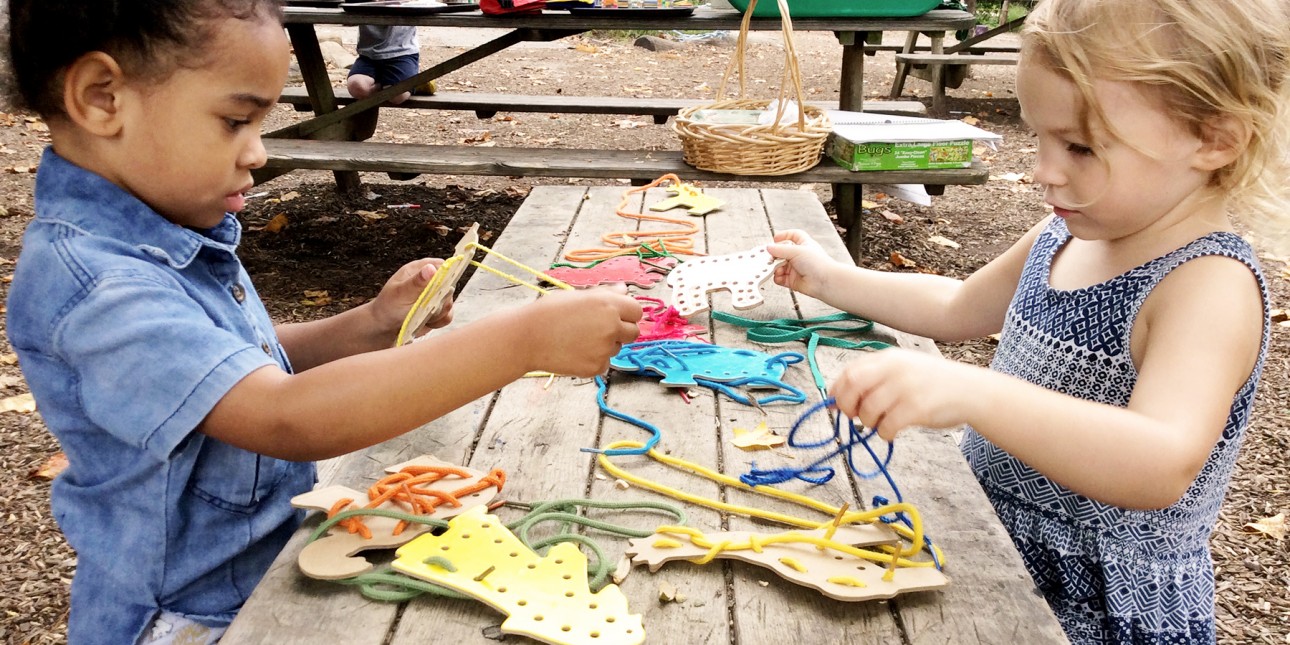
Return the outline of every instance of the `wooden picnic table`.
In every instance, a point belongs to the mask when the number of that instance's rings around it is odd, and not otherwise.
[[[842,602],[788,582],[760,566],[720,559],[703,566],[682,562],[667,564],[654,574],[638,566],[620,584],[633,614],[642,614],[648,642],[770,644],[797,642],[918,643],[1062,643],[1066,640],[957,448],[952,431],[910,431],[899,437],[889,469],[907,501],[919,508],[929,537],[944,551],[948,588],[900,595],[888,601]],[[320,482],[364,490],[390,466],[424,454],[486,472],[498,467],[507,473],[503,499],[522,502],[587,497],[611,502],[677,501],[635,486],[619,486],[583,448],[648,438],[644,430],[600,413],[595,386],[585,379],[524,378],[399,438],[320,464]],[[424,596],[400,604],[367,600],[354,587],[307,578],[295,561],[318,517],[312,517],[293,537],[223,638],[223,644],[328,642],[342,637],[348,644],[487,643],[505,617],[480,602]],[[782,435],[818,396],[804,363],[790,367],[786,381],[808,393],[806,404],[768,404],[758,409],[694,387],[688,401],[651,379],[614,372],[608,379],[607,405],[660,427],[662,452],[738,477],[752,466],[805,465],[805,454],[789,448],[747,453],[731,444],[734,428],[752,429],[762,421]],[[623,187],[535,187],[500,237],[484,245],[530,267],[546,268],[568,250],[599,246],[602,233],[633,228],[634,221],[614,216]],[[726,204],[701,220],[695,247],[712,255],[744,251],[768,242],[776,231],[798,227],[811,233],[839,260],[849,257],[816,197],[800,190],[707,189]],[[831,518],[813,510],[688,475],[642,456],[614,457],[614,463],[636,474],[693,493],[824,522]],[[499,309],[521,305],[539,295],[485,271],[476,271],[458,293],[453,325],[467,324]],[[868,509],[873,494],[896,498],[883,479],[853,479],[839,459],[837,477],[819,486],[797,481],[779,486],[834,506]],[[756,319],[811,317],[837,313],[818,301],[766,283],[764,305],[738,313]],[[787,528],[683,503],[693,528],[776,533]],[[805,351],[803,344],[761,346],[747,340],[743,330],[700,313],[691,317],[716,344],[768,352]],[[592,510],[587,515],[652,531],[661,521],[657,515]],[[937,353],[933,342],[880,326],[865,337]],[[825,375],[833,375],[856,351],[820,346],[817,356]],[[592,532],[612,563],[619,560],[627,541]],[[627,208],[640,209],[666,198],[663,190],[634,194]],[[633,292],[671,301],[666,283]],[[685,600],[661,604],[658,591],[666,582]],[[730,311],[728,293],[711,296],[715,311]],[[831,427],[820,414],[810,418],[818,438]],[[514,274],[514,269],[490,255],[482,262]],[[513,522],[519,512],[504,508],[496,513]]]
[[[521,147],[430,146],[410,143],[384,144],[362,143],[375,129],[379,108],[390,98],[522,42],[554,40],[592,30],[739,30],[742,15],[736,11],[702,7],[689,16],[639,17],[588,16],[559,11],[490,17],[478,11],[416,15],[383,15],[348,13],[336,8],[286,7],[284,22],[293,45],[308,96],[285,91],[285,100],[310,108],[315,116],[266,135],[267,165],[255,174],[258,183],[296,168],[332,169],[342,190],[358,188],[358,171],[378,170],[387,172],[582,177],[618,176],[643,184],[665,172],[675,172],[690,180],[696,171],[682,161],[677,140],[676,151],[622,150],[578,150],[570,152]],[[485,43],[424,68],[419,74],[359,101],[333,89],[314,26],[321,24],[373,24],[506,30]],[[989,174],[980,162],[966,169],[913,171],[842,172],[826,158],[818,167],[788,176],[721,176],[735,181],[831,183],[839,220],[848,228],[847,247],[858,257],[862,240],[861,184],[924,184],[931,194],[942,194],[945,185],[984,184]],[[870,33],[913,30],[943,32],[970,27],[976,19],[964,10],[934,10],[923,15],[903,18],[794,18],[794,31],[833,31],[842,46],[837,109],[855,111],[865,109],[863,79],[866,39]],[[525,111],[651,114],[657,119],[675,113],[684,103],[593,97],[491,97],[488,104],[457,97],[414,97],[399,107],[442,109],[470,109],[483,116],[512,108]],[[882,102],[872,105],[878,111],[926,110],[918,102]],[[779,18],[751,20],[750,31],[781,31]]]

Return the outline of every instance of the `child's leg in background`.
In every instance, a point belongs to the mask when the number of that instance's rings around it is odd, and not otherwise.
[[[412,76],[419,72],[419,54],[409,54],[388,59],[374,60],[360,55],[351,67],[347,83],[347,87],[351,95],[357,99],[365,98],[385,87],[392,85]],[[405,92],[390,99],[388,103],[396,105],[407,100],[412,92]]]

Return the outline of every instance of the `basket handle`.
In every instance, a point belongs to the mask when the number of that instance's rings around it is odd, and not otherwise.
[[[793,32],[791,18],[786,0],[776,0],[780,14],[785,56],[784,75],[781,81],[776,113],[771,132],[778,132],[781,127],[781,121],[784,111],[788,85],[793,84],[798,107],[797,122],[799,132],[805,130],[805,105],[801,82],[801,76],[792,36]],[[745,52],[750,24],[757,0],[750,0],[747,8],[744,13],[736,46],[736,54],[727,66],[715,98],[716,102],[722,100],[732,71],[737,67],[739,84],[739,99],[746,97],[746,87]]]

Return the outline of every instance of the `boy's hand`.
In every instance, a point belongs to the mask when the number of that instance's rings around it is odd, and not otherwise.
[[[414,305],[425,287],[445,260],[437,258],[425,258],[407,263],[399,269],[389,278],[376,298],[371,302],[372,314],[380,328],[396,332],[400,329],[409,311]],[[414,335],[420,335],[426,331],[448,325],[452,320],[452,309],[453,305],[452,292],[454,285],[444,285],[444,289],[448,290],[443,307],[438,316],[425,322],[420,330],[411,330]]]
[[[634,341],[640,335],[637,323],[642,317],[641,304],[634,298],[628,295],[624,286],[595,288],[587,290],[553,292],[542,297],[527,308],[532,332],[532,369],[573,376],[588,377],[606,373],[610,358],[618,353],[623,345]]]
[[[775,268],[774,280],[777,284],[809,296],[818,297],[825,289],[828,279],[828,275],[836,263],[810,235],[801,230],[787,230],[776,235],[774,239],[775,243],[768,246],[768,250],[772,257],[788,260]]]
[[[836,399],[835,407],[849,418],[857,418],[867,426],[878,430],[879,436],[890,442],[901,431],[910,427],[941,428],[954,426],[965,422],[977,370],[984,369],[911,350],[892,348],[868,354],[849,363],[830,387],[829,394]]]

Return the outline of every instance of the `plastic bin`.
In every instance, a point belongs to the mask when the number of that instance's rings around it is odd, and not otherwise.
[[[786,0],[791,18],[861,17],[906,17],[922,15],[942,4],[940,0]],[[780,16],[776,0],[758,0],[752,16],[759,18],[775,18]],[[741,13],[745,12],[749,4],[749,0],[729,0],[730,4]]]

